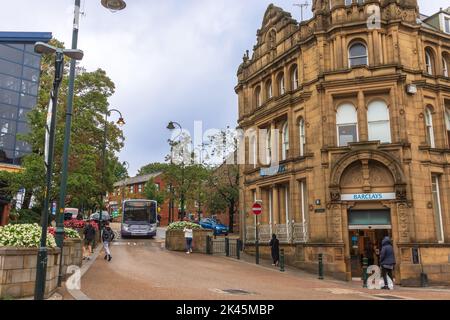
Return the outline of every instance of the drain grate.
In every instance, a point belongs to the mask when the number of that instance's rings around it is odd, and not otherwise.
[[[387,300],[404,300],[406,299],[401,297],[390,295],[374,295],[377,297]]]

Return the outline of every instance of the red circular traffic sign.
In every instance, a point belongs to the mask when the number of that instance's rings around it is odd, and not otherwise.
[[[254,215],[261,215],[262,213],[262,205],[259,203],[255,203],[252,207],[252,211]]]

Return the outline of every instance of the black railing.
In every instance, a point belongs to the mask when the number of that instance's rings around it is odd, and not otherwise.
[[[241,256],[242,246],[242,241],[239,239],[232,239],[227,237],[225,238],[217,238],[215,239],[209,236],[208,235],[207,240],[206,250],[207,248],[207,254],[214,255],[223,255],[227,257],[234,257],[239,260]]]

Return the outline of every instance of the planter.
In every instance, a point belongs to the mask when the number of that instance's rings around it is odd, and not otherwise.
[[[81,239],[64,239],[63,258],[63,262],[62,273],[66,278],[67,274],[67,267],[74,265],[80,267],[82,266],[83,248],[83,244]]]
[[[186,242],[183,230],[167,230],[166,232],[165,245],[167,250],[185,252],[186,250]],[[194,230],[193,239],[193,253],[207,253],[207,236],[213,237],[213,230],[205,230]]]
[[[26,248],[0,247],[0,298],[14,298],[16,299],[29,297],[34,295],[38,248]],[[49,297],[56,291],[59,269],[59,260],[60,248],[49,248],[48,253],[47,274],[45,292],[45,298]]]

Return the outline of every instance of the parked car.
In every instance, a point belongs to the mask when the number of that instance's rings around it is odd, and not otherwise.
[[[225,234],[223,235],[227,236],[229,232],[229,227],[212,218],[205,218],[200,221],[201,228],[213,230],[215,236],[216,235],[220,235]]]
[[[64,213],[64,220],[68,220],[77,219],[79,214],[79,209],[75,208],[65,208]]]
[[[103,211],[102,214],[102,222],[112,222],[113,220],[113,219],[107,211]],[[99,212],[96,212],[90,216],[90,220],[93,220],[98,223],[99,221]]]

